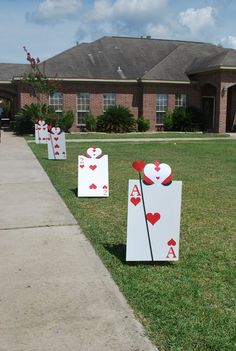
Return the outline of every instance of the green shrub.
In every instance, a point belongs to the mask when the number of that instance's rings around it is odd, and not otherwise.
[[[34,132],[34,125],[37,120],[42,119],[43,119],[46,114],[48,113],[48,109],[47,105],[43,104],[37,104],[33,103],[29,105],[24,105],[19,112],[15,115],[15,119],[13,123],[13,129],[16,134],[20,135],[32,133]]]
[[[35,104],[33,103],[29,105],[26,105],[16,114],[13,126],[15,133],[19,135],[30,134],[34,133],[34,124],[39,120],[44,120],[48,125],[55,126],[59,126],[63,130],[67,132],[72,126],[74,119],[73,111],[69,111],[63,112],[59,117],[56,113],[53,108],[44,104]]]
[[[172,112],[170,111],[166,111],[164,117],[164,129],[165,131],[169,131],[173,130],[173,123]]]
[[[190,110],[185,109],[187,108],[182,107],[178,107],[174,109],[172,116],[173,126],[173,130],[176,131],[191,131],[192,129],[192,120],[193,116]]]
[[[32,134],[34,133],[34,123],[32,120],[32,119],[31,115],[26,114],[22,112],[18,112],[20,113],[16,114],[15,119],[13,123],[13,129],[14,131],[17,135]]]
[[[86,130],[92,132],[96,131],[96,119],[91,113],[87,113],[85,116],[85,118]]]
[[[97,117],[96,130],[100,132],[117,133],[130,132],[135,130],[136,121],[134,117],[131,113],[128,108],[121,106],[111,106],[101,115]]]
[[[137,131],[140,132],[146,132],[150,127],[150,121],[149,119],[145,119],[144,116],[142,116],[138,118],[136,122],[137,124]]]
[[[71,127],[72,127],[74,120],[74,116],[73,111],[69,111],[71,110],[65,112],[64,111],[58,119],[58,125],[63,131],[68,132]]]

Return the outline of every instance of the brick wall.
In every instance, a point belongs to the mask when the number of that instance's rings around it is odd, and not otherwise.
[[[156,130],[156,94],[168,94],[168,110],[172,111],[175,107],[175,94],[185,94],[187,98],[187,106],[191,106],[200,107],[200,92],[198,88],[195,84],[152,84],[144,84],[143,91],[143,114],[145,118],[149,118],[151,123],[150,124],[151,130]]]
[[[170,84],[130,83],[109,83],[103,82],[99,83],[95,82],[63,82],[64,111],[72,110],[75,116],[75,120],[71,131],[80,131],[77,122],[77,114],[76,97],[78,92],[86,92],[90,93],[90,111],[95,117],[103,113],[103,93],[116,93],[116,104],[129,108],[136,118],[142,115],[146,118],[150,118],[150,130],[156,130],[156,94],[168,94],[168,109],[173,110],[175,106],[175,93],[187,94],[187,106],[193,106],[201,109],[202,99],[203,87],[209,84],[215,87],[216,104],[215,109],[216,116],[215,131],[220,132],[225,132],[226,128],[227,104],[227,92],[222,95],[222,90],[226,84],[232,83],[236,81],[236,74],[232,72],[219,72],[214,72],[195,75],[192,78],[194,83],[188,84]],[[20,107],[32,102],[36,102],[35,98],[31,97],[29,91],[22,86],[19,95]],[[42,100],[47,103],[47,97]],[[236,106],[232,106],[236,110]]]

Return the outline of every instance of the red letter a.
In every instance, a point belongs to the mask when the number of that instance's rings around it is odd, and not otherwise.
[[[134,186],[130,195],[131,196],[135,197],[136,196],[141,196],[139,189],[137,185],[134,185]]]
[[[169,251],[166,257],[167,258],[176,258],[176,257],[173,247],[170,247]],[[171,255],[173,256],[170,256]]]

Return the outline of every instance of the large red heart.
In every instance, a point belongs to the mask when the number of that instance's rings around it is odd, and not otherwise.
[[[97,167],[96,165],[90,165],[89,168],[94,171]]]
[[[57,151],[53,154],[57,156],[58,154],[59,156],[59,152]]]
[[[167,246],[175,246],[176,244],[176,242],[173,238],[169,240],[167,244],[169,245]]]
[[[140,172],[144,169],[145,165],[145,162],[142,160],[138,161],[134,161],[132,165],[134,169],[138,171],[139,172]]]
[[[130,201],[136,206],[140,203],[141,200],[140,197],[131,197]]]
[[[96,189],[98,187],[93,183],[88,187],[91,189]]]
[[[157,213],[147,213],[146,216],[147,220],[153,225],[160,220],[160,216],[161,217],[159,213],[155,212]]]

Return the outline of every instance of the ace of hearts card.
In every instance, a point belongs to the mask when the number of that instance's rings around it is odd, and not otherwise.
[[[103,155],[101,149],[95,146],[88,148],[86,156],[80,155],[78,157],[78,197],[109,197],[109,190],[108,167],[108,155]]]
[[[59,160],[65,160],[66,158],[66,150],[65,133],[58,127],[52,127],[49,133],[48,148],[48,159]]]
[[[150,167],[148,164],[147,171],[152,169],[152,173],[144,176],[145,181],[140,178],[139,180],[129,180],[128,199],[127,234],[126,261],[177,261],[179,258],[179,244],[180,226],[181,204],[182,181],[170,181],[170,176],[167,171],[167,167],[162,163],[159,167]],[[168,186],[162,185],[166,180],[168,179]]]
[[[35,125],[35,143],[38,144],[47,144],[49,139],[48,125],[43,120],[39,120]]]

